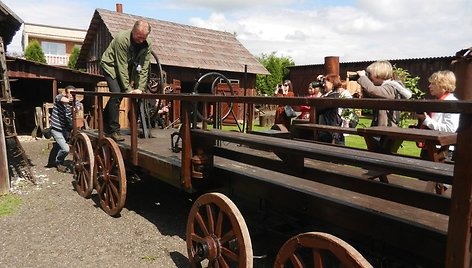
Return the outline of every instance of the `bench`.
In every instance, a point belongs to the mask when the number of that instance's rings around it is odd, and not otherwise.
[[[191,129],[192,138],[200,138],[223,141],[247,146],[254,149],[272,152],[278,156],[280,160],[269,159],[265,157],[246,154],[239,149],[231,150],[227,148],[215,146],[213,153],[234,160],[311,180],[318,181],[341,188],[370,195],[400,203],[448,215],[450,207],[450,199],[421,191],[410,189],[396,185],[383,183],[375,181],[362,179],[335,170],[330,174],[326,171],[322,172],[306,163],[305,159],[311,159],[332,164],[346,165],[365,169],[373,172],[374,176],[378,176],[377,172],[392,173],[428,181],[432,178],[440,182],[451,184],[453,176],[453,166],[442,163],[435,163],[424,160],[359,150],[350,148],[319,143],[310,143],[294,140],[289,140],[265,136],[218,130],[211,130]]]
[[[254,130],[248,133],[256,135],[268,136],[273,137],[288,139],[290,138],[290,132],[282,131],[273,129],[269,129],[267,130]]]
[[[311,123],[301,123],[299,124],[292,124],[291,129],[291,137],[301,139],[313,140],[317,131],[321,131],[333,133],[338,133],[358,135],[356,128],[348,128],[337,126],[333,126]]]

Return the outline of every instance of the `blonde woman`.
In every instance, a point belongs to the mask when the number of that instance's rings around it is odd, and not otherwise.
[[[432,74],[429,78],[429,90],[431,95],[438,100],[451,101],[457,101],[457,99],[453,93],[455,91],[456,83],[456,78],[453,72],[446,70],[444,71],[438,71]],[[421,127],[423,128],[447,132],[455,132],[459,125],[460,114],[454,113],[440,113],[436,112],[431,114],[425,113],[417,114],[417,117],[422,123]],[[437,194],[441,194],[448,189],[451,185],[429,182],[427,182],[426,191],[431,192],[434,190]],[[445,153],[446,159],[453,159],[454,146],[445,147],[439,149]],[[428,158],[429,153],[426,148],[422,148],[421,157]]]
[[[410,90],[406,89],[402,84],[392,79],[393,75],[393,68],[390,62],[386,61],[376,61],[367,67],[366,70],[357,71],[359,78],[357,82],[361,85],[365,97],[369,98],[398,99],[402,98],[407,99],[411,98],[412,94]],[[379,110],[374,111],[374,115],[371,126],[398,126],[400,114],[399,111],[394,111]]]
[[[453,101],[457,101],[457,99],[453,93],[455,91],[456,83],[456,79],[454,73],[450,71],[439,71],[432,74],[429,78],[429,90],[431,95],[435,98],[440,100]],[[454,132],[458,129],[460,115],[451,113],[432,113],[431,115],[426,113],[417,114],[417,118],[423,121],[422,125],[429,129],[447,132]]]

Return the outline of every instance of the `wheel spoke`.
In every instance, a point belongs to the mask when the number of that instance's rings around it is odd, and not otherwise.
[[[221,244],[225,244],[226,243],[235,237],[234,232],[233,230],[229,230],[220,240]]]
[[[290,258],[292,265],[296,268],[303,268],[304,266],[302,262],[298,256],[294,253],[295,254],[292,254]],[[317,267],[316,265],[315,267]]]
[[[323,261],[322,259],[321,252],[317,249],[313,249],[312,253],[313,255],[313,260],[315,265],[313,266],[318,267],[324,267]]]
[[[210,235],[215,233],[214,222],[213,213],[213,209],[211,205],[209,204],[206,205],[207,215],[209,230]]]
[[[102,155],[97,155],[95,160],[96,162],[97,167],[99,170],[97,171],[102,172],[103,172],[104,168],[104,165],[103,160],[101,156]]]
[[[119,185],[117,180],[115,178],[115,181],[110,180],[110,183],[108,184],[111,192],[115,197],[118,197],[119,195],[119,188],[118,190]],[[110,178],[113,177],[117,177],[115,176],[109,176]]]
[[[216,226],[215,235],[218,237],[220,237],[222,233],[222,228],[224,216],[224,214],[222,210],[221,209],[218,213],[218,216]]]
[[[234,252],[225,247],[222,247],[221,250],[221,255],[224,256],[225,256],[234,261],[237,262],[239,257],[238,254],[237,254]]]
[[[111,185],[112,184],[108,184],[107,189],[107,194],[108,206],[112,209],[114,209],[117,202],[116,201],[116,197],[113,193],[113,191]]]
[[[192,234],[191,235],[191,240],[195,242],[200,243],[204,242],[204,239],[198,235],[194,233]]]
[[[81,158],[79,154],[79,152],[75,151],[73,153],[73,157],[74,159],[79,161],[80,163]]]
[[[230,267],[226,261],[221,255],[217,260],[219,265],[219,267],[225,268],[229,268]],[[234,260],[237,261],[237,259]]]
[[[204,236],[209,236],[209,232],[200,213],[198,211],[196,215],[195,216],[195,220],[196,218],[197,222],[204,234]]]

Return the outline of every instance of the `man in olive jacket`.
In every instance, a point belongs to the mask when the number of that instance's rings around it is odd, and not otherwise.
[[[139,94],[143,92],[147,84],[148,77],[148,73],[150,66],[150,57],[152,48],[150,40],[147,39],[151,30],[149,23],[139,19],[134,25],[133,29],[123,31],[118,33],[111,42],[103,54],[101,60],[101,66],[110,91],[117,93],[122,92]],[[119,112],[119,107],[122,99],[118,97],[110,97],[104,111],[104,130],[106,135],[117,141],[122,141],[125,139],[120,135]]]

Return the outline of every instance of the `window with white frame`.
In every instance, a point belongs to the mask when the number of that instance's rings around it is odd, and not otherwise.
[[[53,55],[66,55],[66,44],[64,43],[58,43],[54,42],[42,41],[41,44],[44,54]]]

